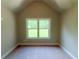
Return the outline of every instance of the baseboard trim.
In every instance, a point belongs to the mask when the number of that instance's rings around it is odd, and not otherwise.
[[[58,45],[59,47],[59,44],[57,43],[18,43],[18,45]]]
[[[58,45],[59,47],[59,44],[57,43],[40,43],[42,44],[38,43],[19,43],[11,49],[6,53],[4,54],[6,55],[1,56],[1,59],[3,59],[14,50],[17,46],[22,45]]]
[[[2,56],[1,55],[1,59],[3,59],[15,49],[18,45],[15,46],[7,52]]]
[[[68,55],[72,57],[72,59],[78,59],[76,57],[71,54],[73,53],[70,53],[67,49],[60,45],[60,46]]]
[[[19,43],[11,49],[6,53],[4,53],[6,54],[0,57],[3,59],[9,54],[19,45],[57,45],[61,47],[66,53],[72,57],[72,59],[78,59],[76,57],[71,54],[68,50],[59,44],[57,43],[40,43],[42,44],[38,43]]]

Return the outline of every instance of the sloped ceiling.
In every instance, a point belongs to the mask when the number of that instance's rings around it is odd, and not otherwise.
[[[15,12],[17,12],[21,10],[25,7],[32,2],[37,1],[41,1],[46,3],[51,7],[57,11],[60,12],[63,10],[65,10],[69,8],[73,5],[77,3],[77,0],[3,0],[1,1],[2,5],[3,5]]]

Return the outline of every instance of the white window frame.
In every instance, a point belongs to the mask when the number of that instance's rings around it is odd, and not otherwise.
[[[26,39],[30,39],[33,40],[34,39],[38,40],[37,39],[41,40],[42,39],[51,39],[51,19],[49,18],[26,18]],[[39,37],[39,26],[37,29],[37,33],[38,37],[31,37],[29,38],[28,35],[28,26],[27,28],[28,24],[27,23],[28,19],[33,20],[33,19],[37,19],[38,20],[38,23],[36,24],[39,24],[39,20],[38,19],[42,19],[49,20],[49,24],[48,33],[48,37]]]

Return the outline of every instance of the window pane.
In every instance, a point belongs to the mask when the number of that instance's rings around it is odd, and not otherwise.
[[[44,28],[42,29],[47,28],[49,27],[49,21],[47,20],[40,20],[39,23],[39,28]]]
[[[37,29],[28,29],[28,36],[29,38],[33,37],[37,37]]]
[[[39,29],[39,37],[49,37],[48,30],[49,29]]]
[[[29,20],[28,19],[26,27],[28,24],[28,28],[37,28],[37,20],[33,20],[35,19],[31,20],[33,19]]]

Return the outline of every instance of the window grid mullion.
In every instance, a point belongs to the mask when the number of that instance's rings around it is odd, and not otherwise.
[[[38,26],[37,29],[38,39],[39,37],[39,18],[38,20],[38,24],[37,22]]]

